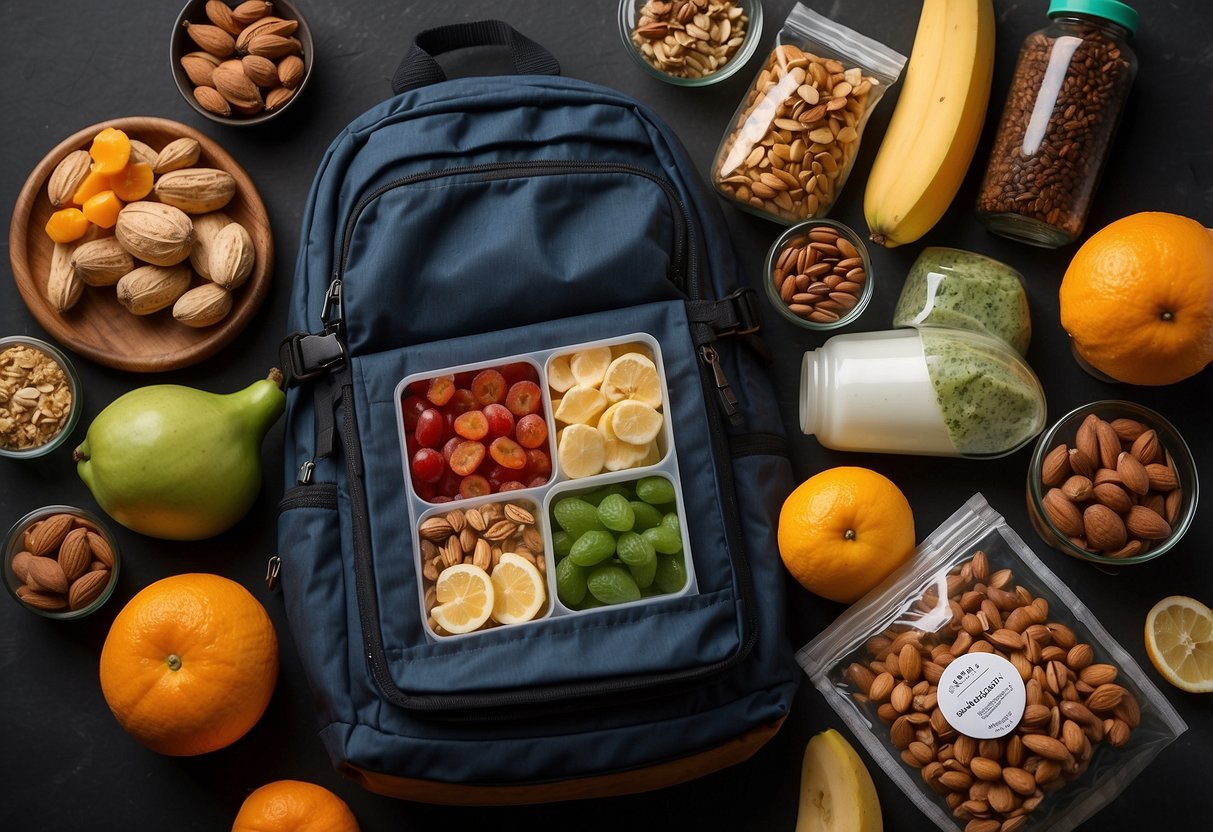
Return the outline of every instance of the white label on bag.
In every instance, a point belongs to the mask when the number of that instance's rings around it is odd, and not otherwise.
[[[999,738],[1013,731],[1021,720],[1026,704],[1025,686],[1018,672],[1008,660],[990,653],[970,653],[958,657],[946,666],[937,688],[938,705],[947,722],[959,732],[977,739]]]

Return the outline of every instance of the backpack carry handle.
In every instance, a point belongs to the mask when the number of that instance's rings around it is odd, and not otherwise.
[[[560,67],[554,56],[543,47],[523,35],[503,21],[492,19],[453,24],[432,28],[419,33],[393,76],[392,87],[396,94],[446,80],[446,75],[433,56],[454,50],[471,47],[496,45],[508,47],[514,69],[517,74],[539,74],[560,75]]]

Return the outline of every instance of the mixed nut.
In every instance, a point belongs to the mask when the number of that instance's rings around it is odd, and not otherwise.
[[[0,351],[0,447],[12,451],[25,451],[46,445],[60,433],[68,422],[74,405],[71,386],[64,369],[52,356],[32,346],[17,343]]]
[[[844,234],[830,226],[818,225],[790,239],[776,256],[770,276],[777,294],[789,312],[809,322],[823,325],[837,322],[855,308],[863,292],[868,277],[860,251]]]
[[[1142,717],[1136,697],[1118,681],[1119,670],[1114,664],[1096,662],[1095,650],[1068,626],[1050,618],[1049,601],[1016,584],[1011,569],[994,570],[985,552],[978,551],[947,574],[945,599],[934,584],[914,603],[913,610],[935,621],[941,612],[947,621],[934,632],[898,623],[866,642],[864,659],[850,664],[845,673],[856,700],[873,708],[878,718],[888,726],[888,740],[931,790],[942,797],[957,820],[966,821],[965,832],[1009,832],[1022,828],[1048,793],[1061,789],[1086,771],[1100,743],[1116,748],[1125,747]],[[1024,683],[1027,701],[1020,722],[1011,733],[996,739],[977,739],[956,731],[938,705],[938,687],[948,665],[964,655],[990,652],[1010,661]]]
[[[659,71],[675,77],[695,79],[712,75],[728,63],[746,39],[748,21],[743,8],[732,0],[648,0],[639,10],[636,24],[631,34],[632,42],[645,61]]]
[[[78,611],[93,603],[108,586],[115,563],[114,552],[100,529],[84,518],[68,513],[56,513],[31,524],[22,534],[21,549],[12,556],[8,567],[22,584],[15,589],[16,596],[26,605],[38,610],[50,612]]]

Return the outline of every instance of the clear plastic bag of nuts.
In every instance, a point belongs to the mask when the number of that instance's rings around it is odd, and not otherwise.
[[[799,4],[791,10],[765,63],[742,100],[719,147],[711,171],[713,183],[720,192],[746,210],[788,224],[827,214],[844,185],[856,156],[867,119],[885,91],[899,77],[906,57]]]
[[[1048,831],[1069,832],[1108,803],[1169,743],[1186,730],[1186,724],[1136,664],[1066,585],[1047,569],[978,493],[920,544],[914,558],[847,611],[796,655],[811,680],[883,769],[940,829],[970,832]]]

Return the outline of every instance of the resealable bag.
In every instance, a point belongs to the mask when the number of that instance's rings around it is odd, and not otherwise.
[[[924,540],[911,560],[859,601],[796,655],[801,667],[882,768],[941,830],[958,830],[975,820],[998,821],[989,829],[1069,832],[1115,798],[1148,763],[1188,727],[1128,654],[1059,578],[1051,573],[979,493]]]

